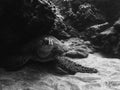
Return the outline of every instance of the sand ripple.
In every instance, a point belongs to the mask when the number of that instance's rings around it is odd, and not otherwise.
[[[111,58],[106,58],[99,56],[93,55],[89,55],[89,56],[87,59],[75,60],[75,62],[79,63],[85,66],[93,67],[99,70],[100,71],[96,74],[81,73],[77,73],[74,75],[61,75],[51,72],[49,72],[41,68],[42,69],[27,67],[20,71],[14,72],[9,72],[3,71],[1,68],[0,77],[0,90],[120,90],[120,61],[119,59]]]

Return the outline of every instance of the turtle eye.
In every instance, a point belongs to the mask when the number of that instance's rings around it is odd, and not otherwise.
[[[47,40],[45,40],[44,43],[44,45],[49,45],[49,41]]]
[[[49,45],[49,40],[46,38],[44,38],[42,42],[42,45]]]

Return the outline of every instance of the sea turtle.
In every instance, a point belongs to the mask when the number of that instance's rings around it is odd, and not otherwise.
[[[12,58],[14,62],[13,61],[13,65],[11,64],[12,67],[16,67],[24,65],[24,64],[30,60],[35,60],[42,63],[48,62],[54,60],[55,60],[56,64],[57,67],[62,70],[69,73],[74,74],[77,72],[88,73],[96,73],[99,71],[96,69],[92,68],[83,66],[74,62],[69,58],[80,58],[87,57],[88,55],[88,54],[83,52],[82,54],[80,49],[75,50],[74,45],[72,46],[74,47],[71,47],[65,43],[59,40],[53,36],[43,36],[45,37],[41,37],[33,41],[24,47],[22,51],[22,54],[17,56],[13,56],[13,58]]]

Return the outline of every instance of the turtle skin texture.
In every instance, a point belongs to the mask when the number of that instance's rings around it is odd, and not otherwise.
[[[75,62],[71,60],[67,57],[58,56],[56,61],[56,63],[57,61],[56,66],[60,68],[60,70],[64,71],[66,73],[70,74],[74,74],[78,72],[83,73],[98,73],[98,70],[94,68],[86,67],[76,63],[77,62]]]
[[[96,73],[99,71],[96,69],[92,68],[83,66],[73,61],[77,58],[81,58],[89,56],[87,54],[83,55],[85,52],[82,53],[80,49],[79,50],[72,47],[68,47],[70,46],[65,44],[67,43],[64,43],[56,38],[52,36],[43,36],[45,37],[41,37],[33,41],[24,47],[22,51],[22,54],[12,58],[13,62],[14,61],[12,65],[9,65],[13,68],[20,67],[27,63],[27,62],[31,60],[36,61],[42,63],[51,62],[49,61],[54,61],[55,63],[55,68],[59,68],[58,69],[69,74],[74,74],[78,72],[85,73]],[[82,51],[84,50],[83,48]]]
[[[42,43],[36,42],[40,44],[36,44],[42,47],[38,47],[37,45],[37,50],[34,50],[38,52],[35,54],[39,56],[36,57],[40,56],[39,57],[37,60],[40,62],[44,62],[43,61],[45,62],[53,60],[57,63],[55,63],[56,68],[60,69],[60,70],[69,74],[74,74],[78,72],[85,73],[97,73],[98,71],[97,69],[83,66],[74,62],[74,59],[79,58],[79,59],[82,58],[86,58],[88,55],[88,53],[85,53],[84,48],[79,48],[82,47],[77,45],[75,49],[75,45],[68,44],[68,45],[65,43],[52,36],[50,36],[42,38],[42,42],[41,40]],[[45,57],[43,58],[40,57]]]

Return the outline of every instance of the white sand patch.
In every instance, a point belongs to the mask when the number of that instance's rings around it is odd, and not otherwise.
[[[20,71],[16,72],[5,72],[5,75],[2,70],[2,72],[0,75],[0,88],[3,88],[1,90],[120,90],[120,61],[119,59],[111,58],[105,58],[101,56],[98,54],[94,55],[90,54],[88,58],[80,59],[76,59],[75,62],[82,64],[82,65],[96,68],[99,72],[95,74],[83,73],[77,73],[74,75],[59,75],[47,72],[48,71],[43,72],[38,69],[32,68],[26,68]]]

